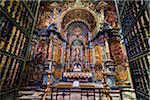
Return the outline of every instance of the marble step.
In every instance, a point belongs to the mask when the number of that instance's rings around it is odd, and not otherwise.
[[[29,91],[25,90],[22,90],[18,92],[18,100],[41,100],[41,99],[44,94],[44,92],[42,92],[31,90],[32,91],[28,90]]]
[[[22,87],[21,90],[32,90],[36,89],[36,86],[29,86],[25,87]]]

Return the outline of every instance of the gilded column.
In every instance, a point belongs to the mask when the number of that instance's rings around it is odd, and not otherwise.
[[[52,64],[53,60],[53,53],[54,55],[53,51],[54,52],[53,39],[53,33],[51,33],[49,39],[50,43],[49,41],[49,58],[48,56],[49,62],[49,70],[53,69],[52,68],[52,66],[53,62]]]
[[[71,61],[73,61],[74,57],[74,47],[72,47],[72,48],[71,52],[72,50],[71,55]]]
[[[72,49],[73,49],[70,45],[70,59],[69,57],[70,63],[71,68],[72,66]]]
[[[80,48],[81,56],[81,60],[83,60],[83,47]]]
[[[90,43],[87,45],[88,49],[87,47],[88,55],[88,59],[89,57],[88,62],[88,67],[89,65],[91,61],[90,62],[91,58],[90,60],[91,56],[91,53],[90,55],[91,49],[91,43]],[[90,41],[91,32],[88,32],[88,41]]]
[[[67,43],[65,41],[64,46],[64,53],[63,51],[64,55],[63,57],[64,63],[64,65],[62,66],[66,67],[65,64],[66,66],[67,54]],[[67,40],[67,32],[65,32],[65,40]],[[65,69],[65,68],[64,67],[64,69]]]
[[[62,47],[61,57],[61,61],[63,67],[64,65],[64,44]]]
[[[52,32],[52,51],[51,60],[54,61],[54,55],[55,51],[54,53],[55,49],[54,51],[55,48],[54,47],[53,37],[54,39],[54,34]]]
[[[68,67],[70,67],[70,46],[67,47],[67,52],[68,54],[67,55]]]
[[[95,57],[94,58],[95,54],[95,50],[93,46],[92,48],[92,67],[94,67]]]
[[[106,58],[109,59],[110,59],[110,55],[109,44],[107,39],[105,39],[105,44],[106,48],[105,46],[106,50]]]
[[[85,57],[84,55],[85,59],[86,67],[88,67],[88,46],[86,44],[85,49]]]
[[[49,45],[48,56],[48,60],[52,60],[52,36],[50,34],[49,41]]]

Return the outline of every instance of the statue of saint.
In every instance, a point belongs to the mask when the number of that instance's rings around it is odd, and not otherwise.
[[[75,58],[78,62],[80,53],[80,48],[78,47],[76,48],[75,49]]]
[[[102,63],[102,59],[100,46],[96,45],[95,48],[95,64],[99,65],[100,64]]]

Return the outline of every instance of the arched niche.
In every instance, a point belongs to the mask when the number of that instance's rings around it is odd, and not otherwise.
[[[63,12],[60,18],[60,21],[59,26],[61,30],[62,32],[62,30],[66,30],[66,29],[70,23],[77,21],[81,21],[87,24],[88,27],[90,32],[93,33],[97,32],[96,31],[97,23],[98,21],[95,13],[92,11],[86,8],[82,7],[78,7],[76,8],[72,8],[71,10],[71,8]]]

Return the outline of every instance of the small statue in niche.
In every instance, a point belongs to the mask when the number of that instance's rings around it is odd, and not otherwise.
[[[96,45],[95,48],[95,64],[98,65],[102,63],[102,61],[101,50],[100,46]]]
[[[61,59],[60,60],[61,56],[61,52],[60,54],[61,50],[59,46],[55,46],[54,49],[55,47],[55,52],[54,59],[57,64],[59,64]]]

